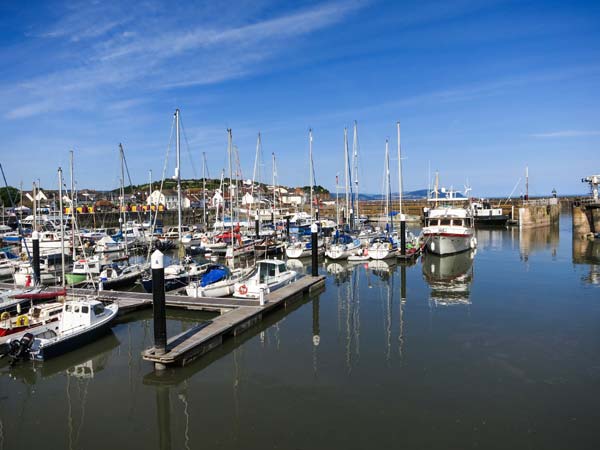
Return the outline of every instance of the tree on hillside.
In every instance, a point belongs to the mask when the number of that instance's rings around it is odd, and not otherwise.
[[[2,203],[5,207],[11,207],[14,202],[15,207],[19,203],[20,199],[19,190],[13,187],[9,186],[9,187],[0,188],[0,199]],[[12,203],[11,201],[12,198]]]

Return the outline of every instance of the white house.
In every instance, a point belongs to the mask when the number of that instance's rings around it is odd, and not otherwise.
[[[146,200],[147,205],[163,205],[169,210],[176,210],[178,207],[178,200],[177,191],[173,190],[166,190],[161,193],[159,190],[155,190]],[[181,196],[182,206],[183,209],[191,207],[191,201],[183,192]]]
[[[212,207],[221,207],[224,203],[224,199],[220,189],[215,189],[215,193],[211,199],[211,203],[210,203]]]

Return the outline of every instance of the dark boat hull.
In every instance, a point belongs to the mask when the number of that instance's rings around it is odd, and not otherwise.
[[[59,341],[43,348],[35,357],[36,360],[46,360],[77,349],[94,341],[105,334],[110,330],[113,320],[110,320],[94,329]]]
[[[481,227],[505,227],[508,220],[508,216],[502,215],[501,216],[479,217],[475,217],[475,225]]]
[[[172,291],[187,286],[192,279],[187,275],[182,277],[165,279],[165,292]],[[147,293],[152,293],[152,278],[148,279],[142,279],[142,285],[144,289]]]

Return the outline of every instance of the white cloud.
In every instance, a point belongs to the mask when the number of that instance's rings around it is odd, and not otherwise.
[[[365,5],[365,1],[352,0],[343,2],[331,2],[259,21],[244,15],[245,8],[239,8],[241,15],[228,27],[223,26],[217,18],[201,13],[188,17],[183,14],[175,19],[160,15],[161,20],[157,19],[154,5],[129,10],[120,6],[111,6],[111,2],[99,2],[86,6],[70,7],[63,17],[47,31],[37,34],[52,42],[61,38],[73,57],[66,57],[66,67],[49,74],[27,78],[13,86],[6,86],[1,90],[13,92],[5,98],[4,117],[11,119],[23,118],[41,113],[82,108],[82,103],[91,108],[108,103],[116,96],[118,100],[133,96],[139,97],[157,91],[184,86],[214,84],[269,70],[268,61],[293,46],[294,39],[340,22]]]
[[[558,138],[577,137],[596,136],[600,135],[600,131],[588,130],[589,131],[581,130],[563,130],[561,131],[557,131],[541,133],[535,133],[530,135],[531,137],[540,138]]]

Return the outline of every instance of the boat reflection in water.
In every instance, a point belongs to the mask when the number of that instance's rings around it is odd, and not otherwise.
[[[589,273],[581,278],[583,282],[595,285],[600,285],[600,241],[592,241],[585,239],[574,237],[572,243],[572,260],[573,264],[584,265],[589,265]]]
[[[445,306],[452,305],[467,305],[471,303],[470,296],[470,285],[473,279],[473,261],[475,256],[476,250],[442,257],[428,253],[423,256],[422,263],[423,276],[431,288],[430,300],[437,305]]]
[[[367,265],[368,269],[375,275],[376,275],[384,281],[389,280],[391,274],[395,271],[397,265],[396,258],[388,260],[370,260]]]
[[[32,385],[43,379],[64,373],[69,377],[73,377],[81,379],[91,379],[97,373],[106,367],[114,350],[118,347],[120,342],[111,330],[107,335],[96,341],[79,349],[49,360],[41,362],[28,362],[12,367],[5,366],[0,373],[1,374],[7,371],[12,378],[19,380]]]
[[[558,223],[552,225],[533,228],[527,228],[519,229],[519,247],[521,260],[527,262],[530,255],[536,251],[541,250],[550,249],[553,257],[556,256],[559,243],[559,238],[560,236]]]

